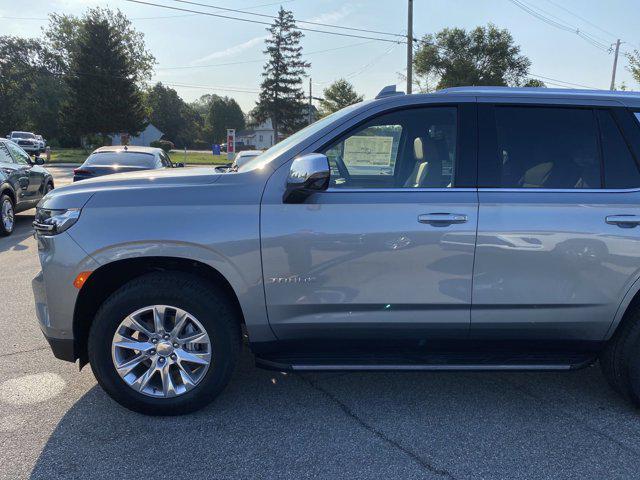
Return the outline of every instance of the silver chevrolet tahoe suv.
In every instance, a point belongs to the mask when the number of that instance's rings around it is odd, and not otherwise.
[[[99,383],[114,399],[130,409],[155,416],[192,412],[214,399],[230,380],[244,337],[260,366],[283,371],[393,370],[573,370],[599,361],[611,386],[636,405],[640,405],[640,127],[640,94],[621,92],[494,88],[456,88],[425,95],[402,95],[386,88],[377,99],[348,107],[305,128],[239,168],[220,174],[210,167],[112,175],[56,189],[39,203],[35,223],[42,272],[32,281],[39,323],[57,358],[91,366]]]

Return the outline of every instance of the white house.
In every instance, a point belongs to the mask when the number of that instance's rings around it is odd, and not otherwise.
[[[111,139],[111,145],[123,145],[125,144],[135,146],[150,146],[150,143],[161,139],[164,133],[152,124],[150,122],[145,129],[137,136],[131,136],[126,133],[121,133],[109,135]]]
[[[266,121],[252,128],[241,130],[236,132],[236,142],[255,147],[257,149],[266,149],[271,147],[274,143],[274,130],[270,119],[267,119]]]

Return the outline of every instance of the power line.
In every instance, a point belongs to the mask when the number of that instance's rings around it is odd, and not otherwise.
[[[192,13],[214,17],[228,19],[250,23],[271,26],[271,23],[262,21],[212,13],[172,6],[165,5],[137,0],[124,0],[128,2],[152,6],[161,8]],[[298,30],[340,36],[372,40],[398,44],[406,42],[401,40],[397,40],[359,35],[315,29],[304,27],[297,27]]]
[[[543,10],[526,3],[524,0],[507,0],[511,3],[524,11],[530,15],[558,29],[577,35],[597,48],[610,53],[611,49],[611,46],[598,41],[597,38],[590,34],[582,31],[578,28],[563,21],[557,17],[554,17],[559,20],[555,20],[546,15]]]
[[[600,88],[588,85],[576,83],[569,82],[537,74],[531,73],[529,76],[547,81],[549,81],[549,83],[564,84],[568,86],[571,86],[591,89],[600,90]]]
[[[403,35],[397,33],[358,28],[311,21],[300,20],[296,19],[296,24],[305,24],[326,27],[368,33],[393,36],[398,37],[403,37]],[[250,12],[240,9],[235,9],[217,6],[204,3],[195,2],[190,0],[172,0],[173,2],[198,6],[230,12],[251,15],[263,18],[268,18],[272,20],[276,18],[272,15]]]
[[[604,33],[614,38],[618,37],[617,35],[612,33],[609,31],[602,28],[596,24],[585,18],[575,13],[563,6],[551,0],[545,0],[549,3],[571,15],[590,25]]]

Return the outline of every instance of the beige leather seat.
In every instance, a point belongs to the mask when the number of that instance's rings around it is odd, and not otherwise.
[[[413,145],[413,154],[415,162],[414,169],[405,182],[405,187],[410,188],[419,188],[424,182],[428,169],[428,163],[425,158],[424,147],[424,143],[422,137],[415,137]]]
[[[413,153],[415,164],[413,170],[405,182],[405,188],[441,188],[446,181],[442,174],[443,160],[448,154],[446,144],[443,140],[435,140],[429,137],[415,137],[413,144]]]

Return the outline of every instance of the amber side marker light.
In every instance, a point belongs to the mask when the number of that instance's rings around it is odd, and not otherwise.
[[[80,273],[79,273],[73,282],[74,287],[80,290],[89,277],[91,275],[92,271],[84,271]]]

